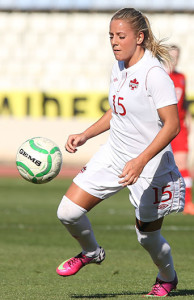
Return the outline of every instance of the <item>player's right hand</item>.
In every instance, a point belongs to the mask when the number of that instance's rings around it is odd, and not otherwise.
[[[80,134],[74,134],[69,136],[65,145],[65,149],[70,153],[75,153],[77,151],[77,147],[81,146],[82,145],[87,141],[87,136],[82,133]]]

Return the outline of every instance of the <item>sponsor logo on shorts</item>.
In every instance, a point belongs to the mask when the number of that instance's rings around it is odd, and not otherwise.
[[[80,173],[84,173],[86,171],[87,167],[85,165],[80,171]]]
[[[158,207],[158,209],[162,209],[161,210],[166,208],[170,205],[166,204],[160,204]]]

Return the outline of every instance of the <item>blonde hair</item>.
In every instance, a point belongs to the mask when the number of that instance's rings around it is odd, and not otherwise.
[[[154,35],[151,28],[148,18],[139,11],[133,8],[123,8],[115,13],[112,17],[110,21],[119,19],[124,20],[130,24],[136,35],[138,35],[138,33],[143,32],[144,34],[144,39],[141,45],[144,49],[146,49],[150,50],[153,56],[163,63],[170,64],[171,60],[171,58],[169,54],[169,46],[163,43],[165,39],[159,40],[157,40]]]

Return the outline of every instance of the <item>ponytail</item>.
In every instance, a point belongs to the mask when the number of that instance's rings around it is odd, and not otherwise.
[[[171,62],[171,57],[169,53],[170,47],[170,46],[164,43],[166,39],[158,40],[157,40],[152,31],[148,18],[144,15],[144,17],[147,27],[148,34],[148,38],[144,41],[145,47],[147,49],[151,51],[152,55],[158,59],[158,60],[167,65],[169,65]]]

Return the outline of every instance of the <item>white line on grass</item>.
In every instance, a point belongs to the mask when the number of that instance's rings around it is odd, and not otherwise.
[[[97,224],[93,226],[101,230],[111,231],[112,230],[116,231],[117,230],[135,231],[135,225],[104,225],[106,226],[98,225]],[[17,228],[21,230],[37,228],[37,227],[40,228],[44,226],[37,224],[36,225],[32,224],[24,225],[26,224],[0,224],[0,229]],[[174,226],[162,226],[162,230],[167,231],[194,231],[194,226],[178,226],[172,225]]]
[[[99,228],[100,227],[103,229],[108,231],[113,230],[129,230],[133,231],[135,230],[135,226],[133,225],[109,225],[101,226],[95,225]],[[194,231],[194,226],[162,226],[162,230],[169,231]]]

